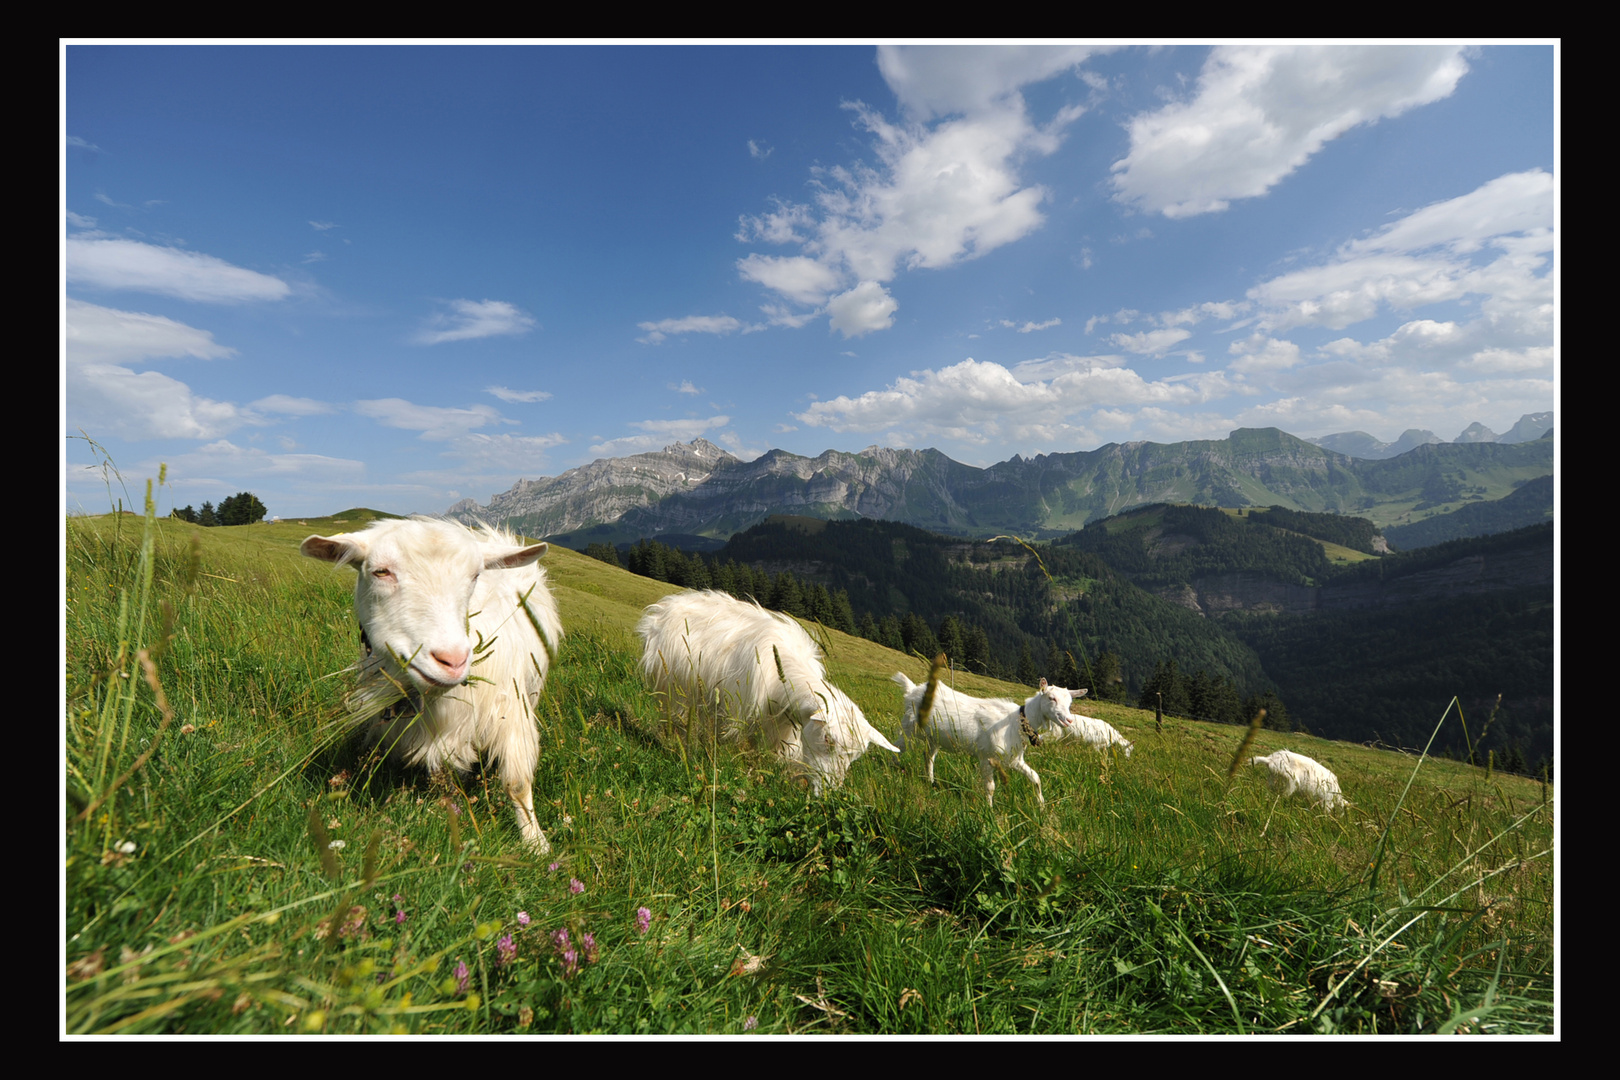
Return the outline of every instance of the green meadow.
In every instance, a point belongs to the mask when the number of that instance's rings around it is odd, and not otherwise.
[[[1268,731],[1166,720],[1126,706],[1081,703],[1136,743],[1130,760],[1063,742],[1028,751],[1048,798],[1043,810],[1022,776],[999,776],[994,809],[985,805],[972,759],[941,753],[930,789],[921,750],[867,752],[840,790],[818,800],[768,753],[670,726],[639,678],[635,620],[669,588],[553,545],[544,560],[567,633],[538,710],[542,749],[534,800],[554,853],[534,859],[521,847],[513,811],[492,771],[459,778],[380,766],[364,757],[341,704],[358,651],[350,571],[298,556],[304,536],[361,528],[369,513],[203,530],[149,512],[66,520],[65,1031],[75,1034],[461,1033],[1364,1034],[1426,1033],[1553,1034],[1554,792],[1549,785],[1452,762]],[[897,669],[922,682],[926,661],[820,627],[831,676],[892,740],[900,729]],[[1352,807],[1335,815],[1275,796],[1243,758],[1286,746],[1334,769]],[[958,691],[1023,698],[1030,689],[957,675]],[[1482,726],[1453,708],[1430,724]]]

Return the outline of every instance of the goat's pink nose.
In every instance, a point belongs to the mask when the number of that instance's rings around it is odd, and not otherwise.
[[[459,649],[446,649],[434,650],[431,654],[434,660],[440,664],[450,674],[458,676],[465,671],[470,655],[470,649],[461,648]]]

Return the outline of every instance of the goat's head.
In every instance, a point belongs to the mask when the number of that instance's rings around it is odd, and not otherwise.
[[[820,706],[804,723],[802,737],[804,759],[810,770],[815,792],[819,795],[824,784],[834,787],[841,786],[851,765],[871,746],[878,746],[896,753],[901,751],[867,721],[861,709],[838,688],[824,682],[817,696]]]
[[[548,546],[488,548],[471,531],[457,524],[429,519],[402,519],[376,522],[358,533],[308,537],[300,546],[301,554],[330,563],[353,566],[357,571],[355,610],[365,648],[397,678],[404,677],[422,694],[432,694],[466,682],[471,672],[473,644],[468,629],[470,604],[481,573],[487,570],[510,569],[531,564],[542,556]]]
[[[1037,693],[1025,702],[1025,716],[1029,723],[1036,728],[1045,728],[1063,734],[1072,723],[1070,713],[1073,701],[1078,694],[1074,691],[1051,685],[1042,677]]]

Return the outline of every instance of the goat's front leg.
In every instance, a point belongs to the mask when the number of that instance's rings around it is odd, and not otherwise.
[[[987,799],[987,803],[993,807],[993,797],[995,788],[994,765],[990,757],[980,758],[980,771]]]
[[[1042,791],[1041,781],[1038,774],[1026,763],[1021,754],[1010,762],[1013,768],[1020,772],[1029,779],[1035,786],[1038,803],[1044,807],[1044,797]]]

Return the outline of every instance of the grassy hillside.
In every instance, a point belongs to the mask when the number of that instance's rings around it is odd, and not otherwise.
[[[1553,802],[1541,785],[1454,764],[1261,731],[1246,755],[1286,744],[1335,768],[1354,807],[1336,817],[1276,798],[1246,769],[1226,775],[1244,730],[1177,722],[1156,733],[1151,714],[1103,704],[1092,708],[1137,743],[1128,761],[1061,743],[1029,751],[1049,798],[1044,812],[1021,777],[1003,778],[988,809],[970,760],[941,755],[937,789],[926,786],[919,752],[866,754],[841,792],[815,800],[768,755],[671,739],[636,674],[633,621],[666,587],[555,547],[545,558],[568,634],[539,711],[543,754],[534,797],[556,853],[529,860],[498,782],[367,769],[347,739],[339,702],[356,649],[348,572],[297,557],[297,541],[334,521],[203,529],[110,517],[67,521],[65,1025],[70,1032],[929,1032],[1551,1032]],[[892,671],[922,678],[922,661],[831,632],[830,674],[891,737],[901,704]],[[963,677],[958,689],[1023,695],[1021,689]]]

